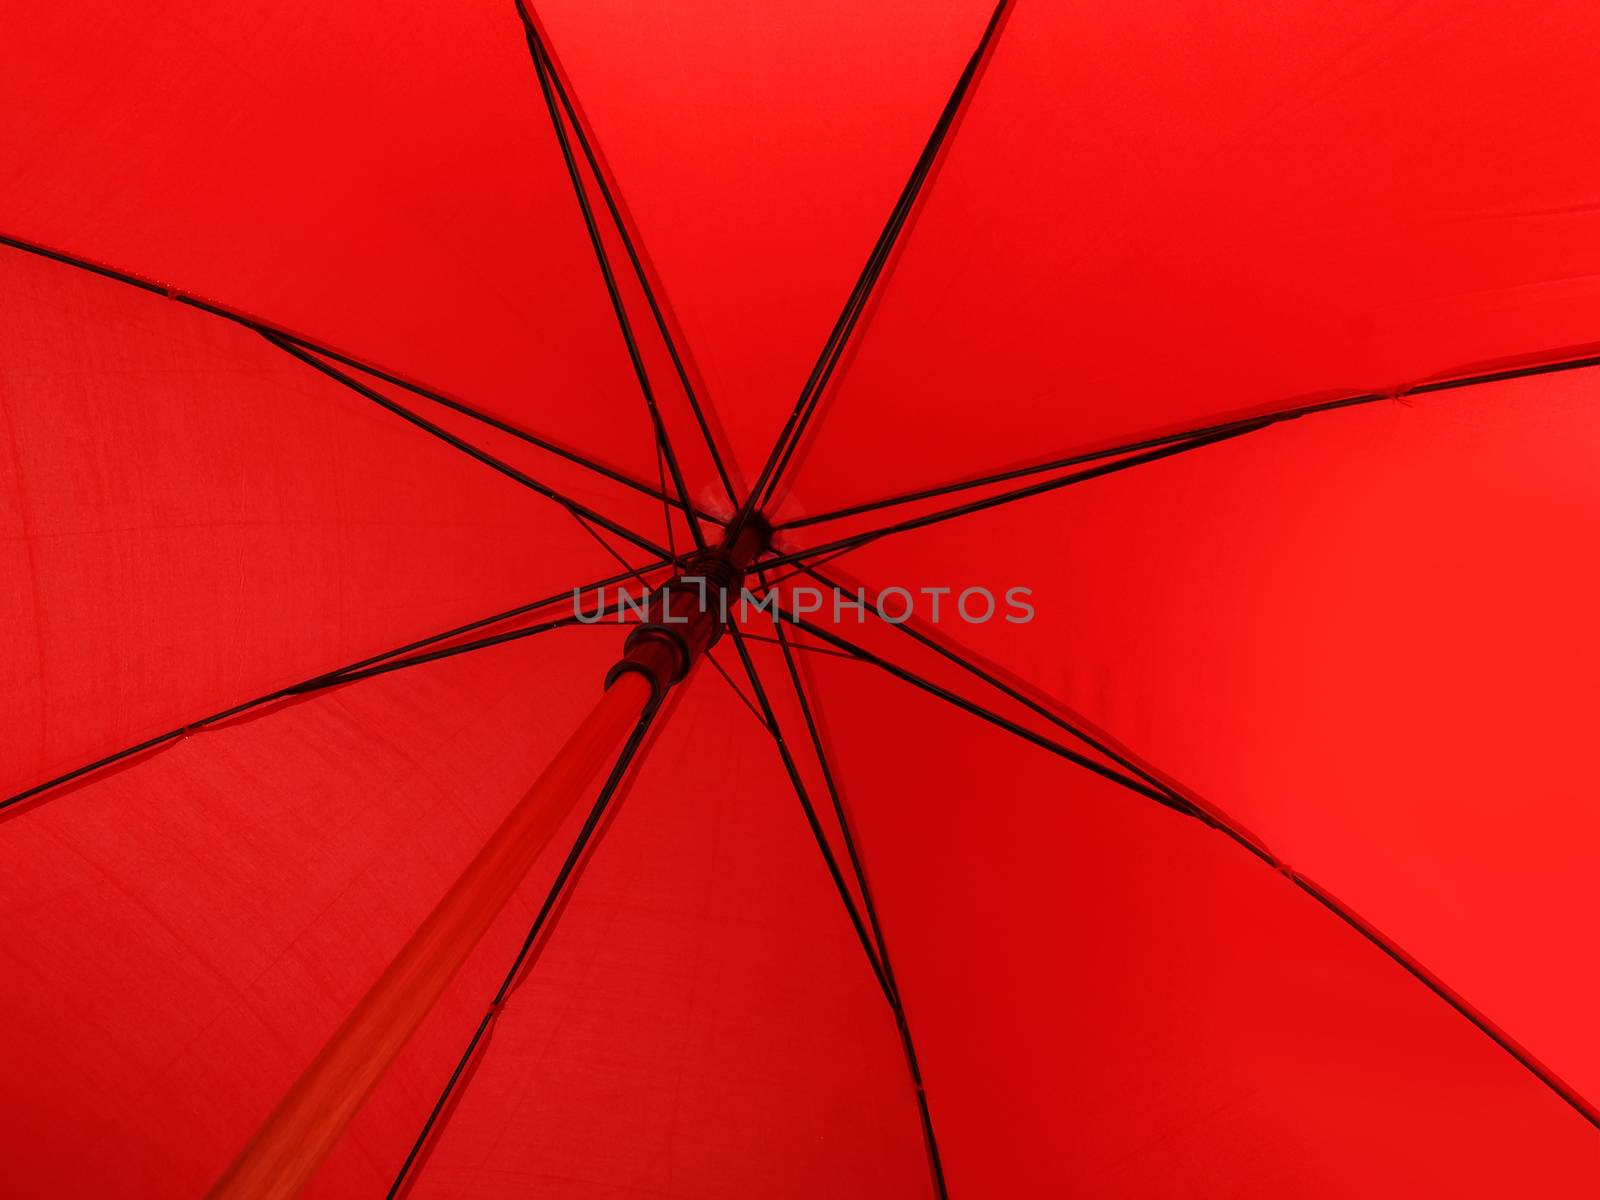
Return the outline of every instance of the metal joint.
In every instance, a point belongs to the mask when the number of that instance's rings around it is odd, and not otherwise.
[[[608,671],[605,682],[608,687],[625,672],[644,674],[651,682],[654,702],[659,702],[669,688],[686,676],[691,666],[723,636],[733,606],[737,603],[746,570],[753,559],[768,546],[771,532],[767,523],[757,515],[745,521],[732,542],[688,557],[682,571],[649,596],[646,619],[629,633],[622,658]]]

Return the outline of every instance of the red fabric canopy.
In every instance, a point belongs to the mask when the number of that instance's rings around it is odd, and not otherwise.
[[[685,496],[711,540],[747,499],[778,528],[761,582],[867,587],[1030,588],[1034,620],[888,622],[825,608],[785,635],[757,616],[673,691],[553,923],[468,1059],[465,1051],[579,827],[556,838],[306,1193],[426,1197],[819,1197],[1583,1195],[1600,1179],[1600,969],[1592,931],[1600,814],[1589,763],[1596,709],[1600,415],[1600,11],[1590,4],[1090,5],[889,0],[869,5],[540,0],[526,32],[516,7],[25,5],[0,37],[0,697],[0,1144],[8,1196],[202,1195],[591,706],[624,636],[614,624],[560,628],[352,680],[343,667],[518,631],[569,611],[571,589],[688,548]],[[843,306],[857,312],[816,404],[782,434]],[[608,263],[674,460],[666,463],[595,252]],[[923,153],[929,155],[863,295],[850,293]],[[796,771],[792,779],[759,710],[769,702]],[[532,53],[554,60],[548,100]]]

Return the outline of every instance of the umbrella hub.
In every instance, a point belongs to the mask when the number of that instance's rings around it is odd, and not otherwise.
[[[684,678],[695,661],[720,639],[741,596],[744,576],[752,560],[769,545],[770,527],[757,515],[746,520],[731,541],[688,557],[681,572],[651,594],[645,620],[628,633],[622,657],[605,676],[608,688],[623,673],[638,672],[650,680],[655,701],[659,701],[671,686]]]

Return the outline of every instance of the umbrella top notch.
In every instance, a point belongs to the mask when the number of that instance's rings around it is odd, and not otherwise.
[[[752,514],[729,529],[722,544],[690,556],[683,570],[649,596],[646,619],[631,630],[624,644],[624,656],[608,671],[605,682],[608,688],[625,673],[641,673],[651,682],[654,702],[659,702],[669,688],[686,676],[693,663],[719,640],[728,626],[730,608],[737,601],[745,574],[756,557],[770,547],[771,525],[759,514]]]

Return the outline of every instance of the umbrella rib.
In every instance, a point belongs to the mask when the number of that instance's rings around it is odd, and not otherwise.
[[[783,613],[780,605],[775,605],[774,610],[779,618],[844,651],[857,660],[876,666],[895,677],[1089,771],[1161,805],[1211,824],[1210,818],[1188,800],[1114,769],[1012,720],[987,707],[947,689],[830,631],[791,613]]]
[[[796,641],[789,644],[791,650],[808,653],[854,660],[855,656],[844,651],[815,646]],[[781,644],[778,638],[756,634],[747,629],[742,631],[742,636],[749,641],[756,641],[776,645]]]
[[[648,584],[640,568],[636,568],[587,521],[575,512],[571,512],[573,518],[612,558],[635,578],[648,592]],[[667,560],[673,563],[681,562],[669,537],[669,546],[667,552]]]
[[[774,533],[821,524],[996,484],[1106,459],[1186,440],[1221,427],[1188,431],[1105,449],[1090,451],[992,474],[864,502],[821,513],[794,518],[774,525]]]
[[[1161,790],[1174,799],[1186,803],[1181,794],[1132,760],[989,671],[965,655],[945,645],[907,622],[885,622],[1030,710],[1152,786]],[[802,567],[803,571],[837,593],[843,590],[840,585],[812,567]],[[875,605],[868,608],[882,622],[882,617]]]
[[[38,797],[56,788],[205,728],[233,718],[253,708],[324,687],[334,686],[360,676],[355,674],[392,658],[414,652],[461,635],[546,608],[561,601],[625,581],[637,573],[632,571],[612,576],[502,611],[356,661],[236,704],[120,750],[0,800],[0,812]],[[643,569],[649,572],[669,564],[663,558]]]
[[[770,732],[765,719],[755,704],[744,692],[728,672],[715,657],[712,649],[708,648],[705,653],[705,658],[712,666],[729,687],[762,726]]]
[[[684,502],[663,488],[658,488],[491,414],[451,398],[445,394],[311,342],[294,334],[273,330],[288,341],[426,399],[591,471],[643,495],[682,510]],[[721,519],[697,507],[692,511],[700,520],[720,524]]]
[[[788,639],[780,623],[775,625],[776,641],[781,647],[786,666],[835,815],[882,965],[899,1034],[916,1097],[937,1200],[947,1200],[948,1194],[927,1096],[912,1036],[876,909],[848,817]]]
[[[541,904],[520,947],[490,1003],[402,1163],[385,1199],[395,1200],[408,1185],[424,1149],[479,1048],[492,1022],[500,1014],[528,959],[543,934],[571,878],[578,869],[610,805],[660,708],[659,702],[647,705],[600,791]]]
[[[998,0],[980,39],[952,90],[857,279],[748,497],[731,526],[737,532],[758,506],[769,503],[784,470],[803,437],[823,393],[901,233],[998,30],[1010,0]]]
[[[769,588],[802,574],[810,572],[852,551],[872,539],[868,538],[859,543],[852,542],[830,552],[822,552],[814,556],[804,550],[795,552],[795,557],[789,558],[787,563],[778,561],[776,557],[763,560],[760,566],[765,567],[790,565],[791,569],[771,579],[767,584]],[[793,562],[800,562],[799,566],[794,566]]]
[[[1280,410],[1258,416],[1199,427],[1098,450],[1084,452],[964,480],[913,491],[782,522],[773,527],[776,532],[819,524],[1075,466],[1214,435],[1253,431],[1303,417],[1414,396],[1458,390],[1529,377],[1600,367],[1600,354],[1449,377],[1385,392],[1367,392]]]
[[[778,610],[782,619],[816,636],[853,652],[854,656],[1027,740],[1070,760],[1219,832],[1286,878],[1334,916],[1353,929],[1507,1053],[1591,1125],[1600,1130],[1600,1110],[1395,942],[1325,889],[1291,867],[1222,814],[1172,791],[1157,791],[1108,770],[979,705],[974,704],[811,623]]]
[[[898,1007],[898,998],[874,947],[873,940],[851,896],[836,857],[818,818],[753,661],[736,624],[730,622],[729,629],[774,743],[825,865],[875,977],[891,1009]]]
[[[598,266],[639,387],[645,402],[658,447],[664,455],[697,549],[707,550],[703,532],[696,517],[680,467],[654,396],[654,392],[593,213],[551,84],[553,69],[549,63],[539,34],[522,0],[514,0],[540,87]]]
[[[736,493],[706,416],[646,271],[593,148],[558,72],[547,50],[543,56],[550,68],[549,77],[609,214],[652,315],[653,320],[671,361],[676,375],[699,428],[730,505],[738,505]]]
[[[426,652],[389,660],[368,668],[337,673],[291,686],[284,691],[289,695],[299,695],[326,689],[471,652],[513,642],[554,630],[571,627],[590,627],[610,617],[617,617],[607,627],[630,624],[619,619],[622,607],[602,608],[586,617],[571,615]]]
[[[1290,881],[1299,889],[1356,932],[1476,1028],[1523,1067],[1594,1128],[1600,1131],[1600,1109],[1513,1039],[1495,1023],[1420,962],[1405,952],[1396,942],[1356,913],[1336,897],[1259,846],[1219,821],[1215,826]]]
[[[663,506],[664,523],[670,556],[676,561],[679,557],[676,547],[671,508],[664,501]],[[656,458],[658,479],[664,497],[666,490],[664,459],[659,441],[656,447]]]
[[[589,507],[571,498],[425,418],[270,330],[258,327],[257,332],[267,341],[311,367],[494,470],[560,505],[575,517],[584,518],[660,558],[671,558],[667,550]]]
[[[1125,470],[1185,453],[1257,431],[1271,422],[1264,419],[1158,447],[1136,455],[1101,464],[1064,476],[972,501],[962,505],[902,520],[889,525],[765,560],[760,565],[769,568],[800,562],[822,555],[834,557],[884,537],[926,527]]]
[[[662,493],[625,473],[433,389],[288,330],[176,288],[167,287],[140,276],[0,233],[1,245],[150,293],[255,331],[270,330],[284,340],[459,413],[652,498],[660,500]],[[697,509],[699,518],[720,523],[720,519]],[[668,497],[675,508],[681,501]]]

